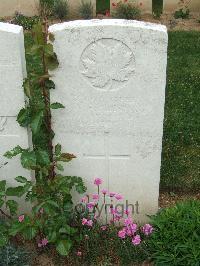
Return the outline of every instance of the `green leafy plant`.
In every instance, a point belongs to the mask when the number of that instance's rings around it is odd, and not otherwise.
[[[23,27],[26,30],[31,30],[35,24],[37,24],[39,21],[39,17],[37,16],[30,17],[24,16],[24,15],[17,12],[16,11],[14,18],[12,19],[12,23]]]
[[[35,182],[31,181],[21,175],[15,178],[19,185],[15,187],[8,187],[5,180],[0,181],[0,213],[6,217],[6,222],[0,226],[0,246],[5,246],[8,242],[10,238],[19,234],[25,239],[35,241],[39,248],[45,248],[46,244],[54,245],[59,254],[63,255],[67,255],[75,242],[80,241],[80,234],[73,222],[73,208],[71,190],[74,189],[79,193],[83,193],[86,189],[81,178],[74,176],[67,176],[60,174],[64,169],[63,163],[67,163],[77,157],[72,154],[63,152],[60,144],[53,146],[52,140],[54,135],[51,125],[51,109],[65,108],[58,102],[50,103],[50,90],[55,88],[54,84],[50,79],[49,70],[55,69],[58,65],[57,58],[53,50],[53,45],[47,41],[54,42],[54,36],[48,33],[48,25],[47,17],[43,17],[43,22],[33,26],[32,37],[33,35],[33,42],[28,52],[29,56],[35,58],[40,62],[39,67],[33,69],[24,83],[24,90],[27,98],[26,107],[22,108],[18,115],[17,120],[22,127],[28,127],[32,130],[33,148],[24,148],[17,146],[11,150],[5,153],[5,157],[10,159],[16,156],[20,156],[20,161],[23,168],[35,172]],[[32,207],[30,214],[22,213],[17,219],[18,209],[18,204],[12,197],[17,197],[30,203]],[[37,140],[42,139],[46,139],[44,143]]]
[[[69,13],[69,6],[68,1],[64,0],[56,0],[54,4],[54,6],[53,13],[55,17],[60,19],[61,21],[67,18]]]
[[[82,0],[80,5],[79,8],[79,13],[82,18],[87,19],[92,19],[93,15],[93,6],[90,0],[88,3],[88,1]]]
[[[27,251],[23,248],[19,248],[10,244],[0,249],[0,266],[26,266],[31,265],[30,260],[31,259],[30,252]]]
[[[40,16],[44,18],[45,17],[50,17],[53,13],[54,6],[55,2],[55,0],[39,0],[39,10]]]
[[[179,19],[180,18],[184,19],[188,19],[190,14],[189,3],[192,1],[190,0],[180,0],[178,4],[179,8],[179,9],[175,11],[174,16],[175,19]]]
[[[152,6],[153,16],[156,18],[160,18],[162,14],[163,10],[163,0],[152,0]]]
[[[195,201],[188,201],[179,203],[173,207],[162,210],[158,215],[152,217],[151,223],[153,224],[154,228],[154,232],[149,239],[148,242],[149,251],[153,260],[156,265],[169,265],[173,266],[178,265],[199,265],[200,251],[200,201]]]
[[[140,10],[139,6],[136,5],[135,2],[126,2],[120,1],[116,4],[113,3],[113,6],[115,9],[112,15],[116,18],[132,20],[133,19],[137,19],[139,18],[141,14],[141,10]]]

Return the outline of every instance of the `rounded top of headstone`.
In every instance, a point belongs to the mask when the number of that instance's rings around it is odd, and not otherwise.
[[[16,33],[16,34],[20,33],[23,29],[23,27],[21,26],[15,25],[13,24],[0,22],[0,31],[3,31],[12,33]]]
[[[168,31],[167,30],[166,26],[159,24],[152,23],[141,21],[132,20],[116,19],[101,19],[103,20],[97,19],[93,19],[91,20],[78,20],[55,24],[49,27],[49,31],[53,33],[59,31],[65,30],[66,29],[70,29],[84,27],[92,27],[103,26],[103,27],[108,26],[112,26],[131,27],[157,31],[166,33]]]

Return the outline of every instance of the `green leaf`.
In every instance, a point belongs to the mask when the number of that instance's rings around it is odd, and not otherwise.
[[[64,108],[66,107],[62,104],[57,102],[53,103],[50,105],[51,110],[52,109],[57,109]]]
[[[14,157],[15,156],[16,156],[24,151],[24,149],[22,149],[19,145],[17,146],[11,150],[6,152],[4,155],[5,157],[10,159]]]
[[[45,57],[45,61],[47,66],[49,70],[53,70],[57,68],[59,64],[57,58],[56,54],[55,53],[52,55],[46,55]]]
[[[35,152],[33,151],[26,150],[22,153],[21,158],[21,162],[22,166],[26,169],[32,169],[34,170],[36,166],[36,159]]]
[[[0,233],[0,247],[4,247],[8,242],[8,236],[6,234]]]
[[[60,164],[57,164],[56,167],[59,171],[64,171],[64,167]]]
[[[6,193],[7,196],[14,196],[19,197],[23,196],[25,192],[24,193],[24,188],[23,186],[20,186],[16,187],[11,187],[7,188]]]
[[[66,153],[62,153],[58,159],[57,160],[59,161],[68,162],[75,158],[76,158],[76,156],[72,154]]]
[[[46,80],[45,83],[45,87],[50,90],[51,89],[55,89],[55,85],[53,81],[51,80]]]
[[[15,179],[17,182],[22,183],[26,183],[28,181],[25,177],[21,176],[17,176]]]
[[[6,184],[6,180],[2,180],[1,182],[0,180],[0,192],[4,192],[5,190]]]
[[[63,234],[74,235],[76,232],[77,234],[77,229],[69,226],[70,225],[67,225],[63,226],[61,229],[60,227],[59,233]]]
[[[31,127],[33,134],[37,134],[39,131],[41,127],[42,124],[43,114],[44,116],[43,111],[39,111],[41,112],[36,113],[33,118],[31,122]]]
[[[50,160],[48,152],[44,150],[38,150],[40,151],[36,151],[35,155],[36,153],[36,156],[37,164],[43,166],[49,165],[50,164]]]
[[[0,208],[3,206],[4,202],[4,200],[0,199]]]
[[[61,150],[62,148],[60,144],[57,144],[55,147],[55,155],[57,156],[61,154]]]
[[[68,255],[70,250],[72,246],[72,241],[70,240],[59,240],[56,244],[56,249],[60,255],[65,256],[67,256]]]
[[[39,23],[33,26],[33,36],[34,40],[37,45],[43,45],[45,44],[45,40],[43,32],[42,24],[40,23]]]
[[[18,122],[20,126],[25,127],[27,127],[30,123],[31,118],[30,117],[30,108],[28,107],[26,108],[22,108],[19,113],[17,117],[17,122]]]
[[[6,203],[6,206],[9,208],[11,215],[16,215],[16,214],[18,207],[18,203],[16,201],[12,200],[8,200]]]
[[[25,238],[25,239],[30,240],[31,240],[36,236],[37,232],[37,228],[33,226],[29,226],[25,228],[24,229],[22,232],[22,233]]]

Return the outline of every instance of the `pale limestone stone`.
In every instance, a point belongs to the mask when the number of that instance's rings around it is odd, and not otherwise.
[[[104,179],[103,187],[115,192],[123,194],[125,199],[131,204],[139,203],[138,214],[135,207],[135,219],[142,221],[146,220],[145,214],[154,214],[158,208],[158,203],[160,172],[163,125],[166,77],[167,47],[168,40],[166,26],[135,21],[115,20],[92,20],[90,21],[77,21],[54,25],[50,27],[50,31],[55,35],[54,48],[59,60],[59,68],[53,73],[53,79],[56,85],[56,89],[52,91],[52,102],[60,102],[67,107],[60,111],[53,111],[53,126],[56,134],[55,143],[62,143],[64,150],[75,154],[78,157],[65,167],[65,174],[82,176],[90,192],[95,192],[93,177],[100,177]]]
[[[0,168],[0,179],[6,179],[9,186],[16,185],[14,178],[20,175],[30,178],[30,173],[22,168],[18,157],[10,160],[6,159],[2,154],[18,145],[22,146],[24,148],[28,148],[28,137],[27,130],[19,126],[16,120],[16,117],[19,111],[24,105],[25,100],[22,86],[23,84],[23,80],[26,76],[26,69],[24,47],[24,39],[22,27],[4,23],[0,23]],[[1,167],[6,161],[8,161],[7,165]]]

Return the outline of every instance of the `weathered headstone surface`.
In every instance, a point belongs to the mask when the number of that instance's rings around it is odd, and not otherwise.
[[[26,71],[24,47],[24,39],[22,27],[5,23],[0,23],[0,168],[0,179],[6,179],[9,185],[16,184],[14,178],[19,175],[23,175],[27,176],[29,173],[22,169],[19,158],[15,158],[11,160],[6,159],[2,154],[18,145],[22,146],[24,148],[28,148],[28,137],[27,130],[19,126],[16,120],[16,117],[19,111],[24,105],[24,94],[22,86],[23,84],[23,79],[26,75]],[[6,166],[1,167],[6,161],[10,161]]]
[[[145,214],[151,214],[157,211],[158,203],[161,156],[164,110],[167,55],[167,34],[165,26],[135,21],[115,20],[92,20],[90,21],[77,21],[54,25],[50,27],[50,31],[55,35],[54,47],[60,64],[58,69],[54,73],[53,79],[56,85],[56,90],[52,92],[52,101],[63,103],[67,107],[61,111],[53,111],[53,123],[56,134],[55,142],[63,143],[64,149],[75,154],[78,157],[65,168],[66,174],[82,176],[86,182],[90,192],[94,192],[93,177],[100,177],[104,178],[104,187],[112,191],[122,193],[129,204],[135,205],[135,219],[145,221]]]

